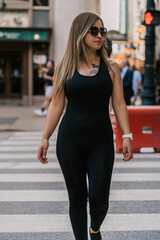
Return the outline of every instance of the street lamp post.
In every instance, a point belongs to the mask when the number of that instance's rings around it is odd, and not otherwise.
[[[143,87],[144,85],[144,90],[142,94],[142,105],[155,105],[155,92],[154,73],[154,66],[155,48],[155,28],[156,27],[148,25],[150,26],[146,26],[145,46],[145,69],[144,80]],[[155,9],[155,5],[154,0],[147,0],[147,10],[153,10]]]

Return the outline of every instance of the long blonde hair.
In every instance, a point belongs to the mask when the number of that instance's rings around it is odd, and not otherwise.
[[[103,25],[104,25],[102,19],[97,15],[93,13],[87,12],[79,14],[75,19],[74,19],[70,30],[68,42],[67,46],[66,51],[62,60],[58,65],[55,72],[54,77],[54,83],[53,90],[51,94],[51,98],[56,96],[62,89],[66,81],[71,78],[74,74],[76,69],[80,62],[81,61],[88,62],[87,59],[87,46],[84,41],[84,38],[90,28],[97,20],[101,20],[102,24]],[[107,62],[108,55],[103,43],[102,48],[97,51],[97,53],[104,61],[109,68],[110,66],[108,60]]]

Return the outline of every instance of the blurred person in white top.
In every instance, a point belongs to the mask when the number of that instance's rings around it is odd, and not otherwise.
[[[138,95],[141,95],[142,89],[142,76],[139,70],[133,65],[131,68],[132,72],[133,70],[132,86],[133,92],[134,94],[132,98],[132,103],[135,104],[136,99]]]

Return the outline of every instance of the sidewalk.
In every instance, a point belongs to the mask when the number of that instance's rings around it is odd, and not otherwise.
[[[6,106],[0,105],[0,131],[43,131],[44,126],[46,117],[40,117],[35,115],[33,111],[38,107],[32,106]]]

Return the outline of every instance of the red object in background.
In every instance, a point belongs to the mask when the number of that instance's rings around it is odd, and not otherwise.
[[[154,148],[156,152],[160,152],[160,106],[130,106],[126,108],[128,109],[128,111],[130,127],[130,129],[133,134],[133,139],[132,143],[133,147],[133,152],[140,152],[141,147],[150,147]],[[114,141],[116,145],[116,152],[121,154],[122,150],[122,134],[119,127],[115,117],[115,116],[114,112],[110,113],[112,125],[113,127],[113,131],[115,135]]]
[[[148,13],[145,13],[145,23],[147,24],[151,24],[152,20],[154,19],[151,13],[150,12],[146,12]]]
[[[147,10],[145,13],[144,20],[143,24],[149,26],[155,26],[160,25],[160,11],[156,10]]]

